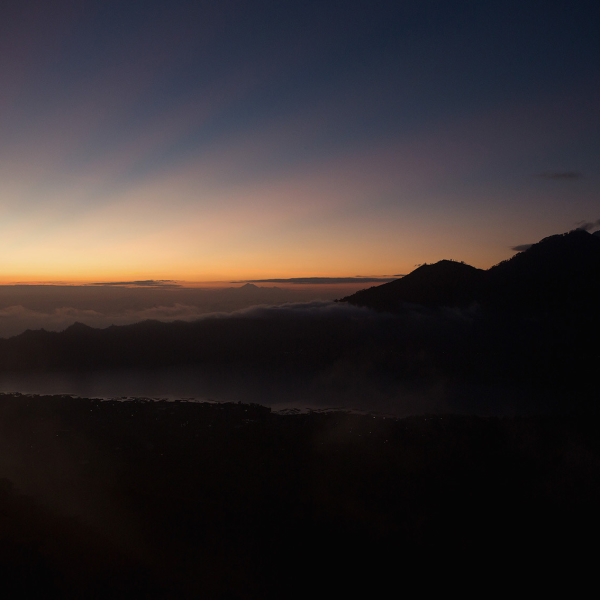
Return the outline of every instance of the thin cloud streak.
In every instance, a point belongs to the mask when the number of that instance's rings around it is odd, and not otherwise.
[[[519,245],[511,247],[511,251],[512,250],[516,252],[523,252],[529,249],[534,244],[522,244],[520,245]]]
[[[109,282],[95,282],[88,285],[94,286],[123,286],[146,287],[168,287],[166,288],[183,287],[174,280],[141,280],[139,281],[131,281]]]
[[[579,179],[583,177],[582,173],[575,171],[556,171],[552,172],[548,172],[540,173],[537,177],[548,180],[566,180],[566,181]]]
[[[309,277],[270,279],[253,279],[237,281],[233,281],[230,283],[285,283],[301,285],[310,284],[324,285],[331,284],[373,283],[384,283],[392,281],[392,278],[365,277],[357,276],[355,277]]]
[[[600,219],[597,220],[593,222],[587,222],[583,221],[577,224],[577,229],[580,229],[588,232],[598,227],[600,227]]]

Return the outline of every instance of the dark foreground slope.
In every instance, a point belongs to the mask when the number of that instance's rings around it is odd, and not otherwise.
[[[341,413],[279,415],[257,405],[129,402],[102,402],[64,397],[1,396],[0,401],[0,563],[3,591],[15,598],[27,592],[34,597],[116,598],[276,598],[367,594],[371,597],[415,586],[481,592],[480,581],[496,590],[506,586],[540,591],[547,582],[556,590],[565,579],[572,593],[593,569],[588,543],[600,534],[597,507],[600,500],[600,449],[597,419],[422,417],[399,420]]]

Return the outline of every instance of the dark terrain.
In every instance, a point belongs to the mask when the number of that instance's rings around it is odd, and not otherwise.
[[[466,307],[478,305],[492,313],[510,313],[531,316],[542,316],[549,313],[566,315],[575,311],[596,312],[600,302],[600,236],[581,230],[574,230],[565,234],[548,237],[487,270],[478,269],[463,263],[445,260],[421,266],[405,277],[386,284],[359,291],[341,301],[378,310],[395,312],[403,310],[407,303],[433,307]]]
[[[274,598],[343,593],[380,595],[398,587],[455,588],[476,592],[482,579],[495,589],[565,583],[575,591],[594,558],[584,548],[597,536],[600,493],[600,442],[597,419],[544,417],[490,418],[443,416],[396,419],[344,413],[275,414],[257,405],[98,401],[75,398],[8,395],[0,397],[0,463],[4,478],[0,483],[0,549],[3,590],[13,594],[86,598],[104,597]]]
[[[41,596],[84,597],[271,598],[399,594],[418,585],[423,594],[434,589],[471,591],[479,596],[500,588],[534,592],[564,584],[571,594],[595,571],[595,550],[588,550],[599,534],[600,454],[598,387],[600,368],[600,237],[579,230],[544,240],[485,272],[451,260],[424,266],[400,280],[354,294],[338,304],[317,303],[266,308],[187,323],[148,322],[97,330],[78,323],[60,333],[33,330],[0,342],[0,371],[25,373],[139,367],[155,369],[170,365],[201,365],[230,379],[243,370],[293,382],[333,381],[340,389],[388,390],[392,402],[402,402],[398,390],[438,383],[455,394],[457,413],[395,418],[339,411],[279,414],[256,404],[89,400],[67,397],[0,395],[0,565],[4,589]],[[494,414],[492,389],[513,397],[508,412]],[[462,397],[465,390],[480,392],[467,415]]]
[[[188,322],[146,321],[130,325],[95,329],[78,323],[59,333],[33,329],[8,339],[0,339],[0,372],[86,371],[136,368],[155,369],[180,365],[197,365],[230,379],[233,371],[257,373],[263,379],[314,382],[314,390],[324,381],[336,381],[338,401],[350,381],[365,389],[376,388],[393,399],[400,387],[407,385],[422,389],[438,384],[451,391],[473,388],[520,390],[538,407],[565,412],[597,410],[597,375],[600,370],[600,351],[596,334],[600,327],[600,237],[580,230],[548,238],[485,272],[451,260],[423,266],[401,279],[356,293],[336,304],[312,303],[267,307]]]

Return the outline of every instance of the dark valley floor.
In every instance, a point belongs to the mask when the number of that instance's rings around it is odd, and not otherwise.
[[[70,597],[162,597],[241,598],[290,597],[303,593],[381,592],[390,584],[407,586],[429,577],[427,586],[451,584],[449,578],[462,579],[462,589],[474,585],[479,575],[494,578],[496,587],[526,575],[530,582],[540,577],[571,578],[573,565],[583,573],[594,557],[584,548],[599,533],[600,469],[599,419],[579,416],[511,417],[427,416],[396,419],[338,412],[281,415],[258,405],[89,400],[66,397],[0,396],[0,553],[3,587],[16,593]]]

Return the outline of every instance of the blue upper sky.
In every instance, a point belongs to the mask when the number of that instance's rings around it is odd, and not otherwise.
[[[600,217],[600,62],[599,9],[594,2],[329,2],[220,1],[216,2],[21,2],[0,8],[0,209],[2,216],[2,266],[4,279],[131,277],[170,278],[266,277],[405,272],[416,263],[447,257],[487,266],[505,257],[511,245],[528,242]]]

